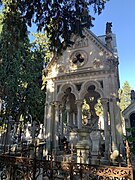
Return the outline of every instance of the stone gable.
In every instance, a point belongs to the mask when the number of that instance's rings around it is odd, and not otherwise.
[[[67,50],[63,52],[62,56],[60,58],[56,59],[54,58],[50,63],[48,68],[47,69],[48,74],[47,75],[48,78],[60,77],[66,74],[78,73],[84,71],[82,72],[89,71],[89,72],[96,71],[109,70],[111,66],[117,62],[117,57],[114,57],[114,54],[105,46],[104,42],[103,42],[91,32],[85,29],[84,34],[84,38],[82,38],[74,36],[72,37],[72,41],[74,41],[74,45],[70,48],[67,48]]]

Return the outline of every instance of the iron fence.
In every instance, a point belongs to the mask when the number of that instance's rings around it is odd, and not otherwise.
[[[133,169],[131,165],[127,166],[109,165],[96,164],[96,165],[90,163],[88,164],[79,163],[77,163],[73,160],[69,161],[61,160],[63,161],[58,161],[54,160],[53,155],[49,156],[47,158],[40,160],[36,157],[32,158],[27,157],[19,156],[18,157],[10,154],[1,154],[0,157],[0,174],[1,180],[61,180],[113,180],[133,180]]]

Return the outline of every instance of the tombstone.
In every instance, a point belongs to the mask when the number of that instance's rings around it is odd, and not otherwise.
[[[29,145],[29,143],[30,143],[32,139],[31,132],[31,124],[28,122],[27,121],[26,128],[24,135],[25,139]]]
[[[7,123],[7,128],[5,133],[3,137],[4,138],[3,141],[4,146],[5,150],[6,151],[10,149],[10,147],[13,143],[11,138],[12,128],[12,127],[14,123],[14,121],[11,116],[10,116],[8,120],[5,121],[6,125]]]

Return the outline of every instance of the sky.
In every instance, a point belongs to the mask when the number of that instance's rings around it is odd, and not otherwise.
[[[131,88],[135,90],[135,0],[110,0],[110,1],[106,3],[105,8],[102,13],[103,14],[93,16],[95,17],[95,21],[93,22],[94,26],[91,30],[97,36],[105,34],[106,22],[112,22],[112,32],[117,35],[116,36],[117,45],[119,60],[119,66],[120,86],[122,87],[125,81],[128,81]]]

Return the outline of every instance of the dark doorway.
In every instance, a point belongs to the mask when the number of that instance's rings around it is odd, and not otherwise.
[[[132,129],[133,127],[134,130],[132,132],[132,136],[135,137],[135,130],[134,132],[135,129],[135,113],[132,113],[130,116],[130,124]]]

